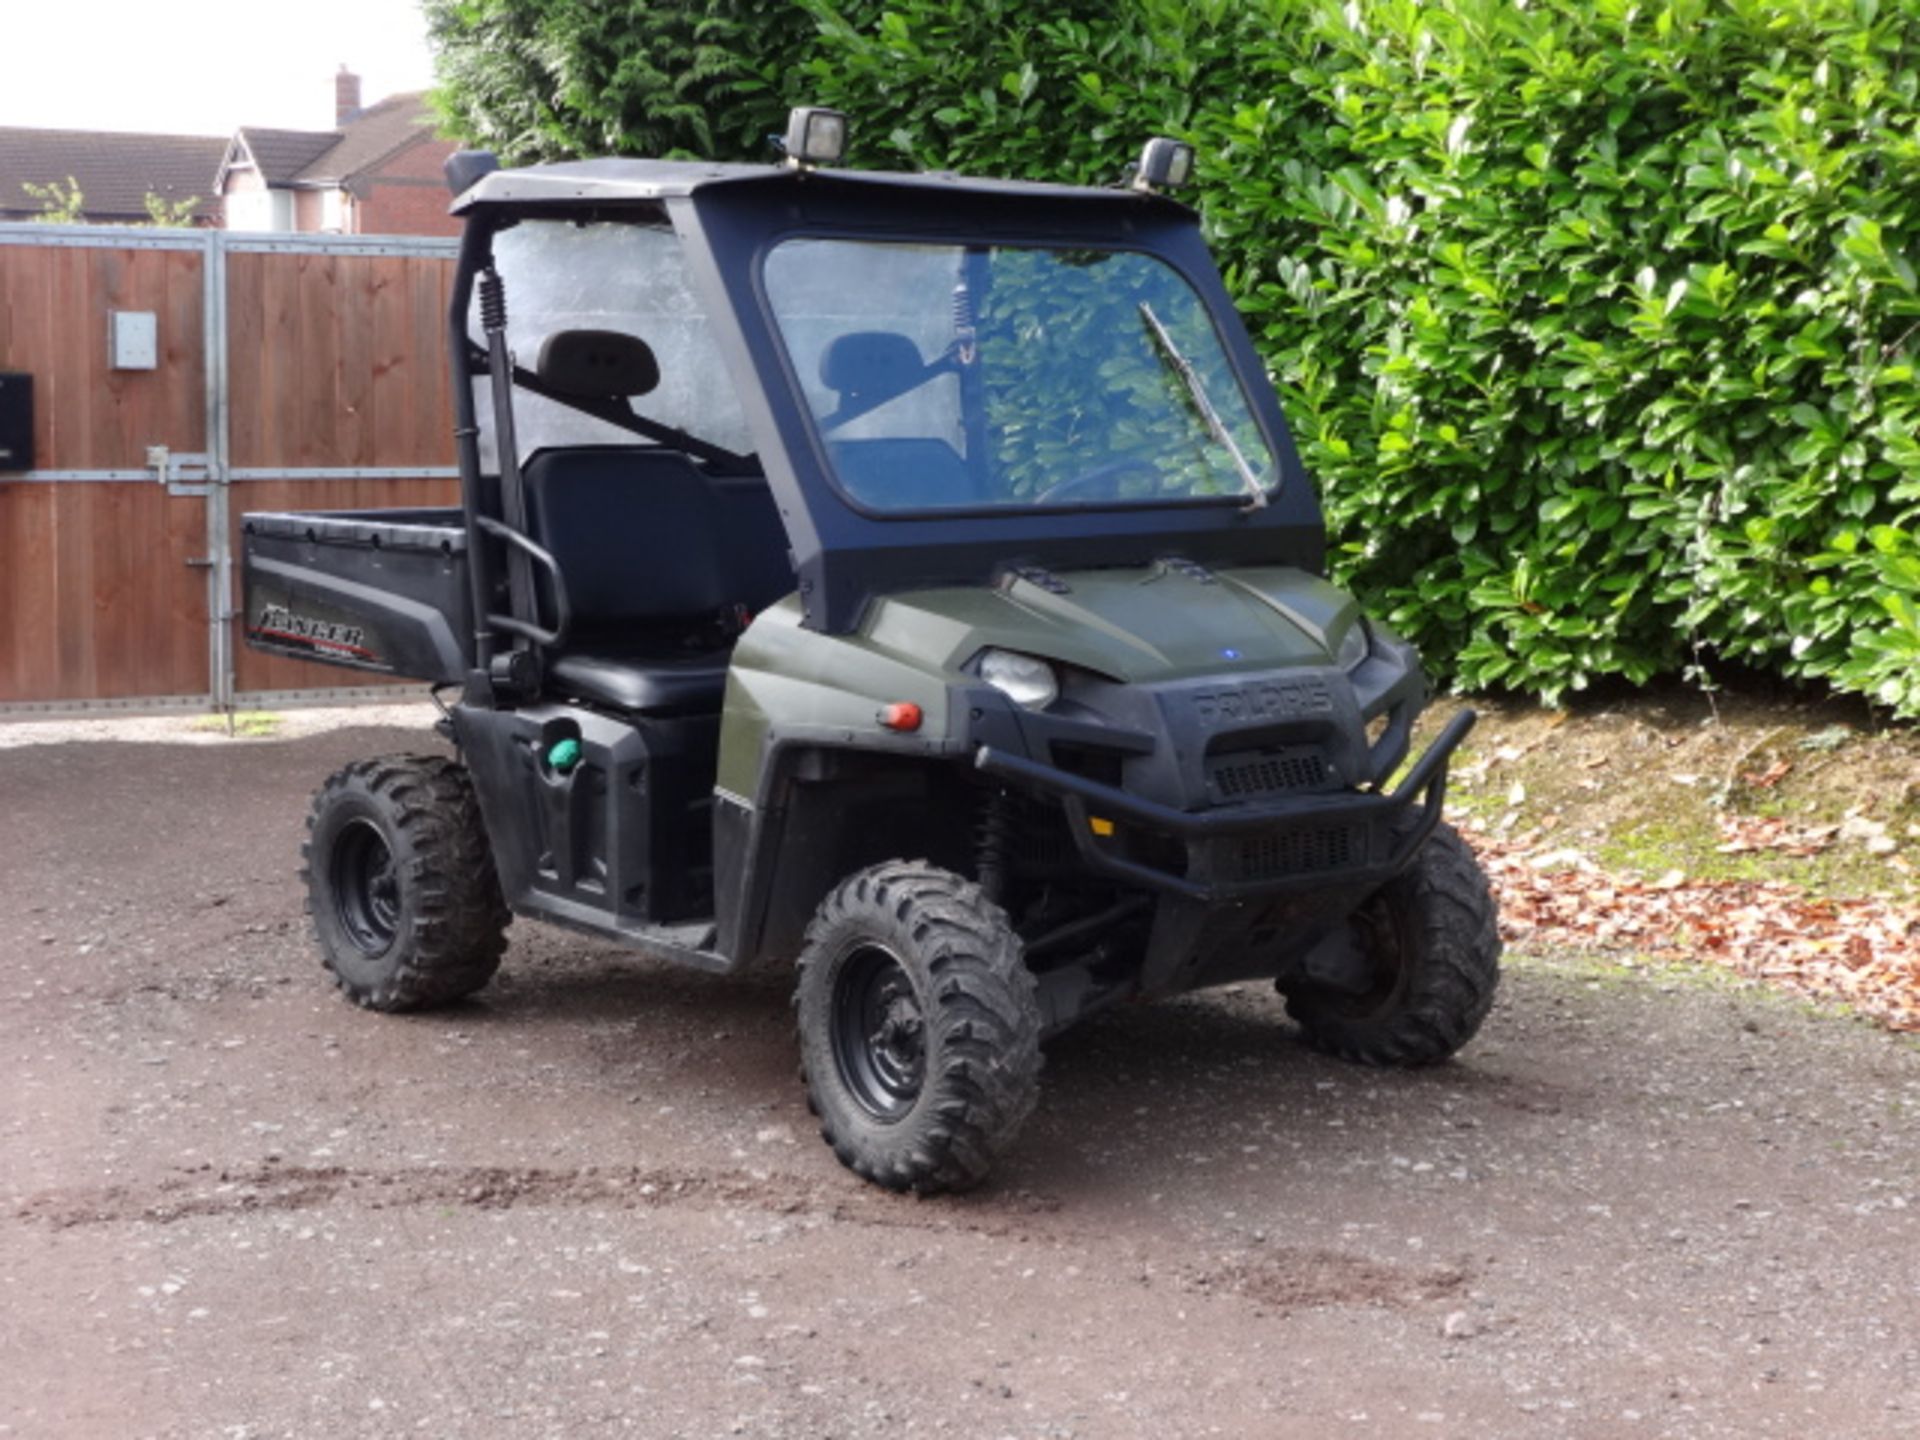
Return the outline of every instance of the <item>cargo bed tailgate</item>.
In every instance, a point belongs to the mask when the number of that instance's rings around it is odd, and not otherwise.
[[[465,530],[459,508],[435,509],[248,513],[243,518],[243,627],[245,642],[259,650],[351,668],[442,683],[459,682],[465,674],[472,627]]]

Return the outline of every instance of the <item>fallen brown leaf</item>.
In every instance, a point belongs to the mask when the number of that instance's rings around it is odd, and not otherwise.
[[[1807,995],[1844,1000],[1892,1030],[1920,1031],[1920,906],[1879,899],[1814,896],[1783,882],[1690,879],[1676,868],[1650,882],[1608,873],[1574,850],[1535,852],[1528,843],[1502,839],[1466,823],[1461,828],[1481,859],[1500,904],[1503,935],[1532,942],[1620,950],[1651,959],[1715,963]],[[1779,849],[1811,854],[1832,841],[1836,826],[1795,829],[1777,818],[1727,817],[1728,848]]]

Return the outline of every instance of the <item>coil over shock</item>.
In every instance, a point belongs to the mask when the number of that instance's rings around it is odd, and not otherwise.
[[[975,858],[978,881],[986,897],[996,904],[1004,906],[1008,895],[1012,853],[1015,837],[1015,822],[1011,795],[1001,787],[992,787],[983,793],[975,825]]]
[[[478,284],[480,316],[483,330],[489,334],[505,332],[507,324],[507,307],[504,287],[498,272],[490,265],[480,276]]]

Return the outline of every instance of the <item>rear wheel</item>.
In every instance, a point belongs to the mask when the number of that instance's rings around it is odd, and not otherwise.
[[[795,1001],[805,1085],[824,1137],[844,1165],[886,1188],[926,1192],[966,1190],[984,1179],[997,1155],[1010,1145],[1038,1097],[1040,1018],[1035,985],[1007,916],[970,881],[924,863],[891,861],[857,873],[826,898],[811,924],[800,963]]]
[[[1351,919],[1356,944],[1371,965],[1372,983],[1359,993],[1303,986],[1284,990],[1288,1013],[1300,1024],[1310,1045],[1342,1058],[1375,1065],[1418,1066],[1448,1059],[1472,1038],[1491,1009],[1498,983],[1501,947],[1494,902],[1478,862],[1451,826],[1439,824],[1408,870],[1371,897]]]
[[[400,756],[357,762],[332,775],[314,798],[303,856],[309,911],[323,964],[347,997],[368,1008],[390,1012],[430,1008],[478,991],[493,977],[503,953],[510,915],[502,898],[471,784],[462,765],[443,756]]]

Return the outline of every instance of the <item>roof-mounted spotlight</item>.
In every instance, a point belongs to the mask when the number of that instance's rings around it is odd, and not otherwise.
[[[845,154],[847,137],[847,119],[842,112],[822,107],[801,106],[791,109],[784,147],[787,164],[797,169],[810,169],[820,165],[836,165]]]
[[[500,168],[499,160],[491,151],[463,149],[450,154],[443,163],[443,174],[451,194],[456,197],[463,194],[481,179]]]
[[[1190,183],[1195,152],[1190,144],[1165,137],[1156,137],[1149,140],[1144,147],[1132,181],[1132,188],[1147,193],[1180,188]]]

